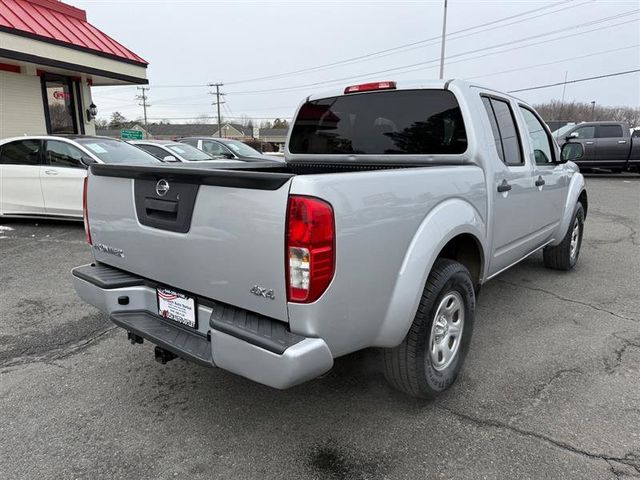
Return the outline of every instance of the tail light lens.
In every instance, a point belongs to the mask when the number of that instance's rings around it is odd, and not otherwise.
[[[292,302],[303,303],[311,303],[318,299],[325,291],[333,278],[335,269],[335,239],[334,214],[331,205],[317,198],[301,196],[290,196],[288,206],[286,246],[286,256],[288,263],[286,271],[288,300]]]
[[[87,196],[88,192],[88,177],[84,177],[83,196],[83,219],[85,232],[87,241],[89,245],[93,245],[92,240],[89,223],[88,216]]]

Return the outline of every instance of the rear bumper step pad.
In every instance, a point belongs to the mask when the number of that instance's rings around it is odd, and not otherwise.
[[[274,388],[284,389],[314,378],[328,371],[333,366],[333,356],[323,339],[305,337],[289,331],[286,323],[235,307],[208,300],[206,308],[200,314],[209,314],[208,332],[191,330],[164,319],[152,312],[157,306],[155,283],[103,264],[78,267],[72,271],[74,287],[81,298],[107,314],[115,324],[183,358],[205,366],[216,366]],[[125,296],[130,302],[124,305],[117,300]],[[204,305],[203,299],[198,297],[198,303]]]
[[[210,341],[204,336],[197,333],[188,331],[177,325],[170,324],[159,316],[143,311],[134,311],[130,312],[115,312],[110,315],[110,319],[117,325],[148,340],[157,345],[183,358],[205,366],[213,366]]]

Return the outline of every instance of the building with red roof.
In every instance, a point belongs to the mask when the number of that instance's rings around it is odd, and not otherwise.
[[[92,103],[90,86],[148,84],[146,76],[147,61],[89,23],[85,11],[57,0],[0,0],[0,138],[26,134],[95,134],[94,119],[97,107]]]

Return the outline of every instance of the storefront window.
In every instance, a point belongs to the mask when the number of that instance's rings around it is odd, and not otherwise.
[[[43,79],[43,92],[45,104],[47,123],[47,129],[49,134],[71,134],[78,133],[75,112],[75,95],[71,80],[66,77],[61,77],[45,76]]]

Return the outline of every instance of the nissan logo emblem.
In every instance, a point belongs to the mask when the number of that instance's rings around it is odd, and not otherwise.
[[[169,184],[165,179],[162,179],[158,181],[156,185],[155,190],[158,196],[164,196],[168,193],[170,189],[170,185]]]

